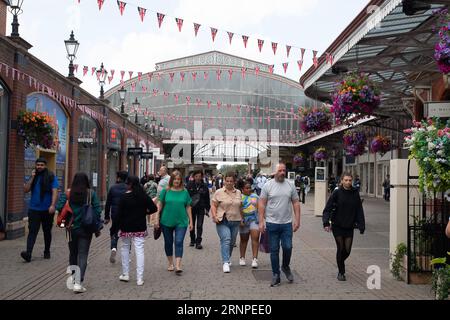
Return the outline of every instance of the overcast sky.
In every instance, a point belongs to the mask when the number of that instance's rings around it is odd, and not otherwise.
[[[68,67],[64,42],[73,30],[80,45],[75,63],[80,65],[77,75],[83,82],[82,87],[94,95],[99,96],[99,87],[95,78],[89,75],[83,78],[81,66],[98,67],[102,61],[107,69],[116,69],[113,82],[106,86],[106,90],[119,82],[119,70],[148,72],[154,70],[155,63],[209,51],[216,50],[269,64],[275,64],[275,73],[285,75],[281,63],[290,62],[286,76],[298,82],[301,75],[296,62],[300,59],[300,47],[307,49],[302,74],[312,65],[312,49],[318,50],[320,55],[368,3],[368,0],[348,0],[344,1],[328,0],[162,0],[132,0],[128,2],[121,17],[116,0],[105,0],[100,12],[96,0],[75,0],[23,0],[23,13],[19,16],[20,36],[33,45],[30,52],[62,74],[67,75]],[[167,14],[159,29],[155,12]],[[143,23],[138,14],[138,6],[148,9]],[[174,17],[184,18],[182,32],[179,32]],[[210,26],[219,29],[214,43],[211,39]],[[201,24],[197,37],[194,36],[193,21]],[[258,51],[257,38],[265,40],[262,52]],[[277,55],[272,54],[271,41],[278,43]],[[236,33],[230,46],[226,30]],[[245,50],[241,35],[249,35],[249,42]],[[289,59],[286,56],[286,45],[292,45]],[[12,31],[8,24],[8,34]]]

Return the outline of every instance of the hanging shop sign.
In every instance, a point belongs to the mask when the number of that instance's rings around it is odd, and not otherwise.
[[[132,156],[130,155],[135,156],[142,155],[143,151],[143,149],[139,147],[137,148],[128,148],[127,151],[127,155]]]
[[[141,159],[153,159],[153,153],[151,152],[142,152],[140,156]]]
[[[449,118],[450,116],[450,101],[443,101],[439,102],[429,102],[425,103],[425,105],[424,112],[426,117],[432,117]]]

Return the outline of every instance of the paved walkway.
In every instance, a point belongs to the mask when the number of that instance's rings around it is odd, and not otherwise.
[[[19,254],[25,247],[26,238],[0,242],[0,300],[9,299],[134,299],[272,299],[368,299],[372,300],[389,299],[433,299],[429,285],[409,285],[393,279],[388,269],[389,253],[389,205],[382,200],[366,199],[364,203],[367,227],[365,235],[355,234],[353,250],[346,264],[347,272],[347,282],[340,282],[336,280],[335,244],[332,235],[322,231],[321,218],[313,215],[312,205],[313,199],[308,197],[306,205],[302,205],[302,226],[294,236],[294,246],[291,267],[295,276],[295,282],[290,285],[283,276],[281,286],[271,289],[268,282],[271,276],[269,255],[261,253],[259,258],[260,266],[259,270],[252,270],[250,266],[242,267],[238,265],[238,248],[233,252],[231,273],[223,274],[220,259],[219,240],[214,226],[210,219],[205,221],[204,232],[204,250],[198,250],[188,246],[190,237],[186,237],[182,277],[166,270],[166,258],[164,253],[162,237],[156,241],[149,237],[146,242],[145,255],[145,284],[141,288],[136,285],[134,271],[128,284],[117,280],[121,271],[120,254],[117,264],[109,264],[109,239],[107,230],[98,238],[93,239],[85,282],[88,292],[77,295],[67,289],[65,284],[68,253],[64,230],[55,227],[51,261],[42,258],[43,240],[41,232],[35,246],[33,262],[24,264]],[[369,275],[366,271],[369,265],[378,265],[381,270],[381,289],[368,290],[366,282]],[[251,256],[249,247],[246,255]]]

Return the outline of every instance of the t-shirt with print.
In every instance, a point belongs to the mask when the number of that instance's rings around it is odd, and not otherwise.
[[[242,194],[242,209],[243,213],[244,223],[247,223],[251,221],[258,221],[257,202],[258,204],[259,197],[254,193],[250,194],[252,195],[246,195]]]
[[[170,227],[188,227],[189,223],[189,219],[187,214],[186,207],[191,205],[191,198],[187,190],[174,191],[172,190],[162,189],[159,199],[164,205],[160,223],[165,226]]]
[[[276,179],[272,179],[265,184],[261,193],[260,198],[267,199],[267,204],[265,210],[265,216],[266,222],[278,224],[286,224],[292,222],[292,201],[300,199],[293,184],[289,181],[285,179],[282,183],[276,181]]]

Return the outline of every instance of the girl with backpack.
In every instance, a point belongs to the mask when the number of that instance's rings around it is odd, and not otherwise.
[[[69,242],[68,243],[70,255],[69,256],[69,264],[72,271],[74,265],[79,267],[79,274],[73,270],[72,275],[67,282],[68,288],[73,290],[76,293],[82,293],[86,291],[84,284],[84,278],[87,266],[88,255],[93,233],[89,230],[85,229],[82,224],[83,214],[86,209],[87,205],[92,207],[97,219],[100,220],[102,209],[98,198],[95,192],[91,188],[87,174],[81,172],[75,174],[70,189],[65,193],[60,196],[56,209],[59,215],[67,201],[72,213],[70,220],[65,222]],[[99,230],[95,235],[99,237]]]

